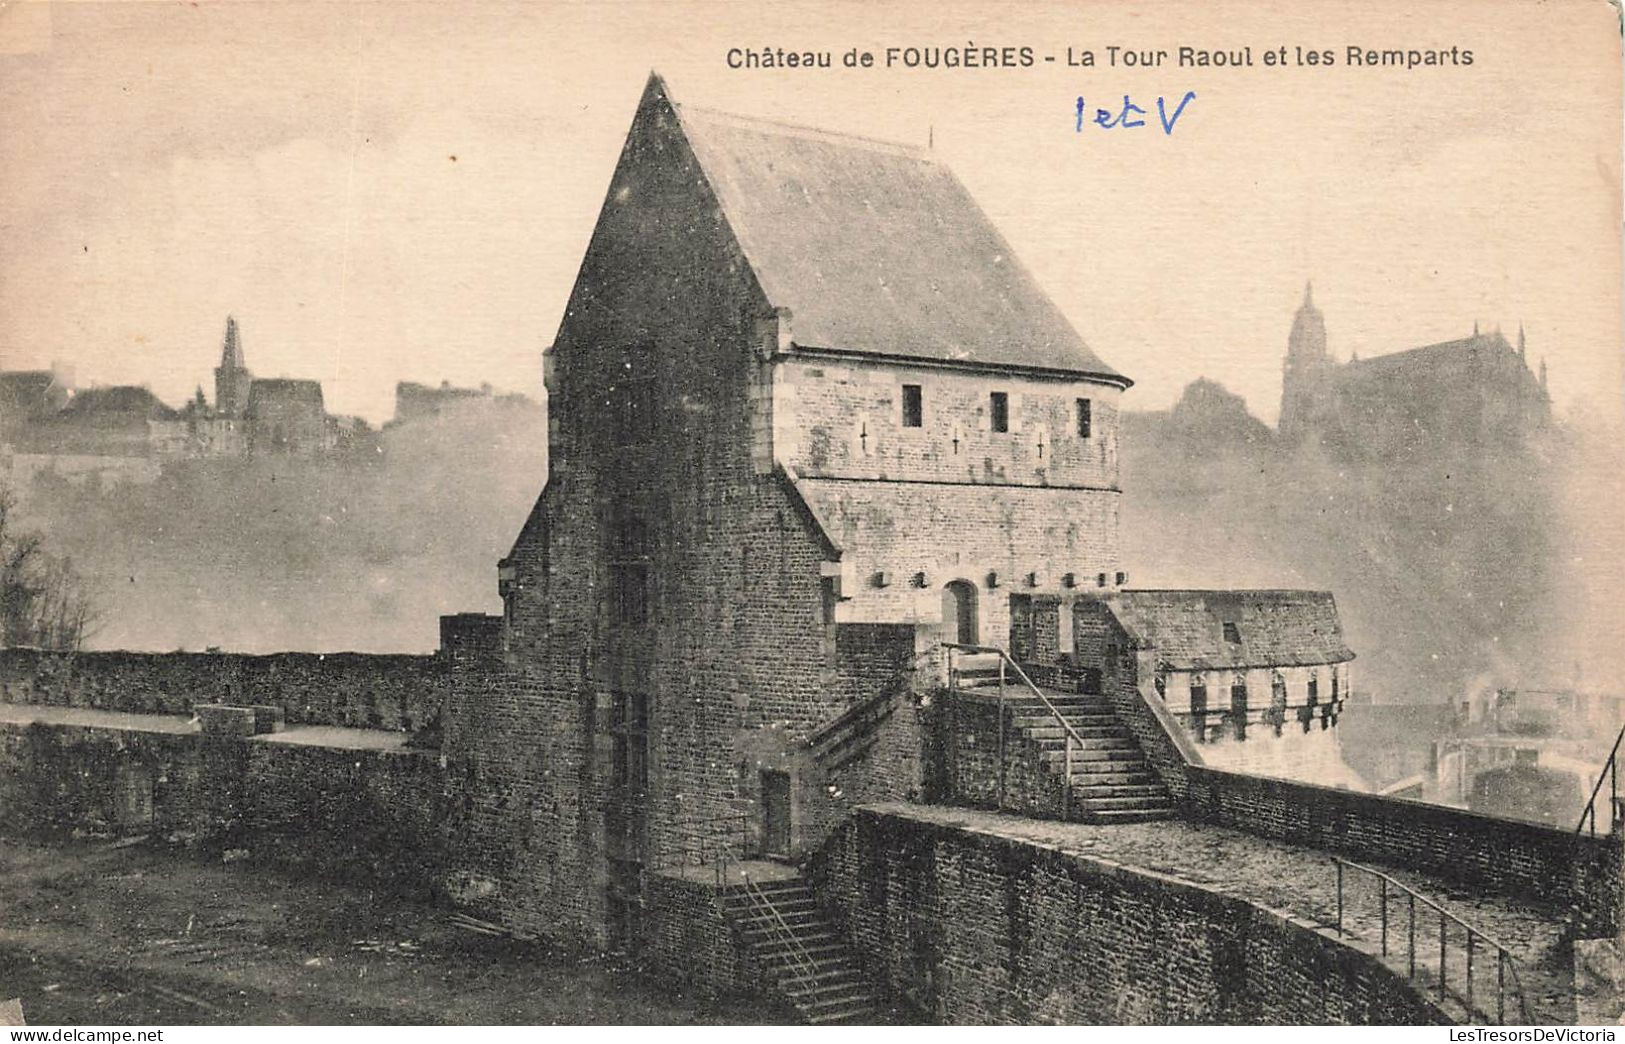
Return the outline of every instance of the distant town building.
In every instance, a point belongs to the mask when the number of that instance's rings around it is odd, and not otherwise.
[[[328,415],[320,383],[312,380],[255,377],[247,367],[241,332],[234,317],[227,318],[219,365],[214,370],[215,402],[211,407],[202,389],[180,410],[170,408],[144,387],[116,386],[75,390],[65,370],[0,372],[0,444],[6,448],[5,463],[13,479],[23,485],[46,473],[76,481],[150,481],[158,476],[165,462],[193,458],[237,458],[252,454],[321,458],[356,449],[372,432],[361,418]]]
[[[1329,352],[1324,317],[1313,301],[1312,286],[1306,285],[1303,302],[1295,315],[1283,368],[1283,389],[1279,425],[1281,436],[1293,441],[1317,440],[1332,447],[1358,448],[1367,454],[1392,455],[1447,443],[1459,445],[1493,444],[1521,439],[1551,421],[1544,361],[1537,376],[1528,366],[1526,337],[1520,327],[1515,348],[1499,331],[1480,333],[1476,326],[1469,337],[1393,353],[1339,362]]]
[[[468,411],[494,407],[531,407],[535,405],[528,397],[517,394],[497,394],[489,383],[483,383],[477,388],[456,387],[445,381],[437,387],[410,381],[401,381],[396,386],[395,410],[391,424],[402,424],[466,414]]]

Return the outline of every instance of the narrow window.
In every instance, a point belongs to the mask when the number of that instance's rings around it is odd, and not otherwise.
[[[1082,398],[1076,400],[1077,433],[1080,438],[1087,439],[1091,437],[1092,425],[1092,404],[1090,399]]]
[[[1208,706],[1208,693],[1204,678],[1198,675],[1191,678],[1189,689],[1191,722],[1195,740],[1199,743],[1205,742],[1207,731],[1206,726]]]
[[[1276,735],[1281,736],[1286,716],[1288,697],[1287,686],[1284,676],[1275,671],[1272,675],[1272,687],[1270,711],[1268,720],[1273,727]]]
[[[995,432],[1008,432],[1009,428],[1008,405],[1008,394],[1003,392],[992,392],[990,396],[990,408],[991,430]]]
[[[903,384],[902,389],[902,407],[903,415],[902,422],[904,427],[921,427],[923,420],[923,409],[922,386],[913,384]]]
[[[1248,702],[1248,691],[1244,677],[1237,675],[1231,684],[1231,705],[1230,718],[1235,740],[1245,741],[1249,709]]]
[[[609,561],[613,618],[620,623],[642,624],[648,621],[652,579],[652,563],[647,531],[641,520],[623,515],[617,522]]]

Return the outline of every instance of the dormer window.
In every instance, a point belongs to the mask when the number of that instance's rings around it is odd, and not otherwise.
[[[992,392],[990,396],[990,424],[992,432],[1009,432],[1009,423],[1008,394],[1004,392]]]
[[[923,397],[922,386],[914,384],[903,384],[902,389],[902,423],[904,427],[920,428],[923,423]]]
[[[1232,644],[1241,644],[1241,638],[1238,625],[1234,622],[1230,621],[1225,621],[1222,626],[1223,628],[1223,636],[1225,641]]]

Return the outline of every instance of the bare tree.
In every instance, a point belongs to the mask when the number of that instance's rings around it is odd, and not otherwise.
[[[78,650],[94,630],[95,608],[83,581],[68,559],[49,554],[42,536],[20,525],[16,499],[11,490],[0,485],[0,647],[28,646],[57,650]]]

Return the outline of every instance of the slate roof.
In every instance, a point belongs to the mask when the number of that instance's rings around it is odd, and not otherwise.
[[[249,394],[249,404],[251,411],[256,404],[263,406],[270,403],[287,404],[298,404],[318,410],[323,409],[323,394],[321,384],[316,380],[277,378],[259,378],[252,381]]]
[[[1354,654],[1345,644],[1333,596],[1325,591],[1277,590],[1124,590],[1104,600],[1138,648],[1154,651],[1157,661],[1175,669],[1213,669],[1319,665],[1353,660]],[[1239,641],[1227,640],[1225,623],[1234,624]]]
[[[1352,360],[1345,364],[1349,373],[1359,377],[1383,375],[1411,366],[1445,362],[1452,359],[1465,360],[1481,350],[1487,353],[1495,352],[1509,359],[1514,353],[1512,346],[1498,330],[1463,338]]]
[[[63,407],[61,414],[65,417],[86,417],[115,414],[138,416],[150,419],[167,420],[175,419],[180,415],[161,401],[148,389],[136,386],[111,386],[81,390]]]
[[[685,134],[737,240],[772,306],[789,308],[795,346],[951,362],[1032,367],[1096,376],[1127,386],[1130,382],[1097,358],[1034,280],[956,177],[925,150],[674,105]]]

